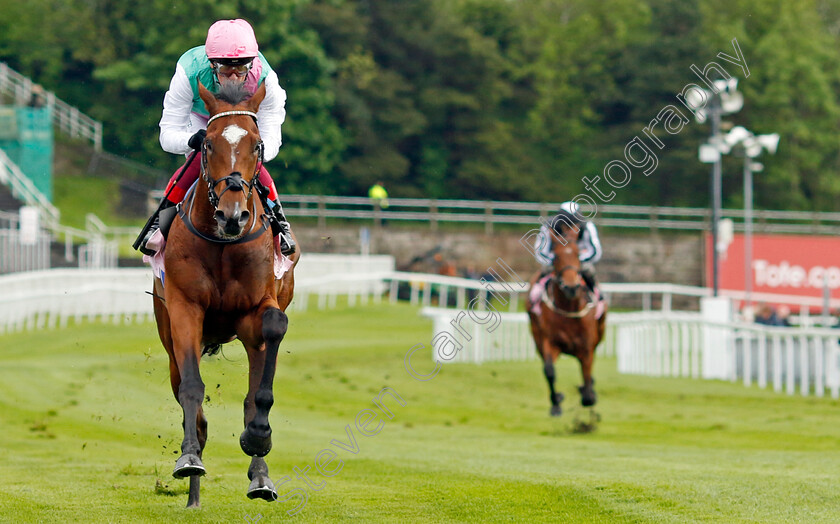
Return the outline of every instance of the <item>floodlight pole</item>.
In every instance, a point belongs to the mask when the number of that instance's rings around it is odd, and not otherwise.
[[[745,279],[745,306],[749,306],[751,302],[752,284],[752,258],[753,210],[753,198],[752,159],[747,155],[745,150],[743,171],[744,179],[744,218],[745,222],[744,229]]]
[[[720,217],[721,203],[722,155],[719,155],[712,167],[711,187],[712,193],[712,240],[713,262],[713,296],[717,297],[719,294],[719,255],[717,247],[718,239],[718,228]],[[711,137],[710,141],[713,145],[718,143],[721,124],[721,113],[720,94],[712,92],[710,98],[709,111],[711,118]]]

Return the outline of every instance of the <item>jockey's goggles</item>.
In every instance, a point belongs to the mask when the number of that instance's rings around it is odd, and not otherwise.
[[[251,69],[253,61],[245,63],[234,64],[215,61],[211,64],[217,73],[223,76],[227,76],[234,74],[239,77],[245,76]]]

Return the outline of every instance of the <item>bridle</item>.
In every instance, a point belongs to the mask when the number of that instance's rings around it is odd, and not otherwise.
[[[541,296],[541,300],[550,310],[559,315],[569,318],[583,318],[595,305],[590,296],[590,298],[582,309],[575,311],[568,311],[561,309],[554,304],[554,297],[549,296],[552,280],[556,281],[560,285],[562,275],[567,271],[574,270],[580,277],[580,268],[572,265],[567,265],[557,270],[552,270],[551,276],[543,288]],[[552,249],[554,241],[552,239]]]
[[[238,172],[234,172],[215,181],[209,174],[207,150],[207,141],[202,142],[201,156],[201,175],[208,187],[208,197],[212,206],[216,209],[219,203],[221,196],[228,190],[241,191],[243,187],[247,188],[247,195],[246,199],[250,199],[253,191],[254,182],[258,180],[258,174],[264,158],[264,143],[259,139],[257,146],[259,150],[259,157],[255,167],[254,173],[250,183],[242,179],[242,175]],[[256,113],[250,111],[240,110],[233,110],[219,113],[210,118],[207,123],[208,127],[215,120],[222,117],[229,116],[247,115],[253,118],[256,124],[257,118]],[[227,182],[227,186],[221,193],[217,194],[215,188],[220,182]]]
[[[247,195],[246,200],[252,201],[253,215],[257,216],[256,200],[251,198],[254,186],[259,183],[258,175],[264,159],[264,143],[260,139],[257,144],[259,151],[258,159],[253,176],[250,183],[242,179],[241,173],[234,172],[217,180],[210,177],[207,156],[207,142],[205,139],[201,151],[201,176],[207,185],[209,202],[216,211],[221,197],[228,190],[240,191],[247,187]],[[190,232],[199,237],[209,242],[219,244],[235,244],[248,242],[259,237],[270,227],[268,217],[264,214],[260,215],[261,227],[255,230],[258,220],[253,221],[250,232],[244,236],[232,239],[224,239],[208,236],[197,229],[190,218],[195,199],[195,183],[184,201],[178,205],[178,214],[181,218]],[[257,116],[254,112],[242,110],[232,110],[219,113],[211,117],[207,122],[207,126],[216,119],[227,116],[247,115],[257,121]],[[227,187],[217,194],[215,190],[216,185],[224,181],[228,182]],[[189,200],[189,211],[184,210],[184,204]]]

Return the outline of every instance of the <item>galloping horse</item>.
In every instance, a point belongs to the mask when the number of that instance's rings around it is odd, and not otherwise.
[[[604,311],[598,311],[598,300],[592,298],[580,274],[580,263],[575,231],[558,222],[561,232],[551,232],[552,252],[554,256],[552,271],[545,282],[539,282],[540,274],[535,275],[531,281],[531,291],[526,302],[532,334],[538,351],[544,364],[544,372],[550,390],[551,416],[559,416],[562,412],[560,404],[564,398],[563,394],[555,390],[555,373],[554,362],[561,353],[576,357],[580,362],[584,384],[579,387],[582,405],[587,408],[597,403],[591,374],[596,346],[603,338],[606,316],[606,303],[600,303]]]
[[[170,381],[173,392],[183,410],[184,437],[173,474],[177,478],[191,478],[187,507],[199,507],[200,476],[206,474],[201,458],[207,439],[207,422],[202,407],[206,391],[199,372],[199,362],[203,353],[217,351],[219,345],[237,338],[242,342],[249,359],[249,389],[244,402],[244,430],[240,437],[240,445],[245,454],[252,457],[248,473],[251,483],[246,496],[270,501],[278,498],[263,457],[271,450],[271,431],[268,416],[274,400],[272,389],[279,345],[286,333],[288,320],[284,311],[292,299],[294,286],[293,265],[279,280],[275,280],[274,267],[275,248],[271,230],[255,188],[262,161],[262,145],[256,123],[256,113],[266,93],[263,84],[252,97],[238,86],[223,85],[216,96],[199,84],[200,95],[210,114],[205,142],[201,154],[202,179],[195,184],[178,211],[180,219],[173,222],[164,253],[165,283],[155,278],[154,309],[160,338],[169,356]],[[290,258],[297,263],[300,251]]]

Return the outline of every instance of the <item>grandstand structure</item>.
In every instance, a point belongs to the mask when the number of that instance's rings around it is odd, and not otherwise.
[[[116,267],[116,245],[104,237],[102,227],[80,230],[61,225],[58,209],[52,204],[53,129],[91,142],[95,151],[102,151],[102,124],[59,99],[52,93],[44,90],[4,63],[0,63],[0,95],[5,105],[0,105],[0,274],[45,269],[56,266],[75,265],[82,267]],[[88,221],[98,226],[97,219],[91,216]]]

